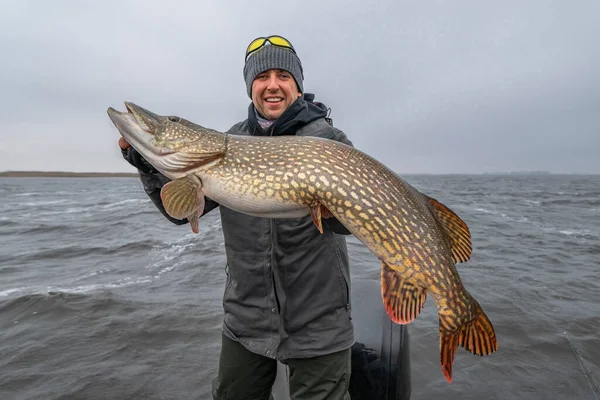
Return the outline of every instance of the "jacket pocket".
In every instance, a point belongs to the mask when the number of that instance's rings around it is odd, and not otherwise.
[[[335,247],[336,261],[336,265],[339,273],[342,279],[343,289],[343,306],[350,312],[350,301],[351,297],[350,288],[350,279],[343,267],[344,263],[343,258],[341,251],[337,245]]]

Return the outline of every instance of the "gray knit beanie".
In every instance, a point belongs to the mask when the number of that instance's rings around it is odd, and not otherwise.
[[[247,94],[251,99],[251,94],[252,84],[257,75],[269,69],[282,69],[288,71],[294,78],[298,87],[299,91],[303,93],[303,70],[301,62],[294,52],[288,49],[272,45],[267,45],[249,56],[245,64],[243,72],[245,81],[247,86]]]

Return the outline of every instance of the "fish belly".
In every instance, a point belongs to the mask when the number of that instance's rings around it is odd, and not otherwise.
[[[202,178],[203,186],[203,191],[206,196],[220,204],[235,211],[259,217],[270,218],[298,218],[306,216],[310,214],[310,210],[308,206],[289,201],[285,201],[272,196],[258,196],[252,193],[247,193],[237,190],[233,190],[231,186],[225,184],[220,180],[209,177]]]

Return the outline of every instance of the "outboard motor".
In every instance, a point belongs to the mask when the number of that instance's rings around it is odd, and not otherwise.
[[[409,400],[411,395],[410,354],[409,336],[407,326],[394,324],[389,318],[381,300],[381,287],[378,281],[354,280],[352,284],[352,314],[355,330],[355,337],[356,341],[352,348],[352,365],[350,387],[351,400]],[[279,364],[277,377],[273,389],[273,400],[290,400],[286,366]]]

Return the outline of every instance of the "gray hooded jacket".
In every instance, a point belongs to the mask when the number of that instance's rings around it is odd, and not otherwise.
[[[238,341],[252,352],[280,360],[313,357],[347,349],[355,342],[351,317],[349,264],[345,236],[350,233],[335,218],[323,219],[324,234],[320,233],[313,224],[311,216],[295,219],[269,219],[250,216],[226,208],[207,198],[204,214],[219,206],[227,260],[227,279],[223,300],[224,313],[223,332],[229,338]],[[266,132],[258,124],[252,103],[249,108],[248,119],[233,126],[227,133],[241,135],[282,135],[317,136],[352,144],[343,132],[333,127],[326,115],[326,108],[321,104],[314,104],[308,94],[293,103]],[[138,169],[146,192],[166,218],[177,224],[185,224],[186,220],[176,220],[167,215],[160,199],[160,188],[169,180],[144,161],[134,149],[123,151],[124,157]]]

